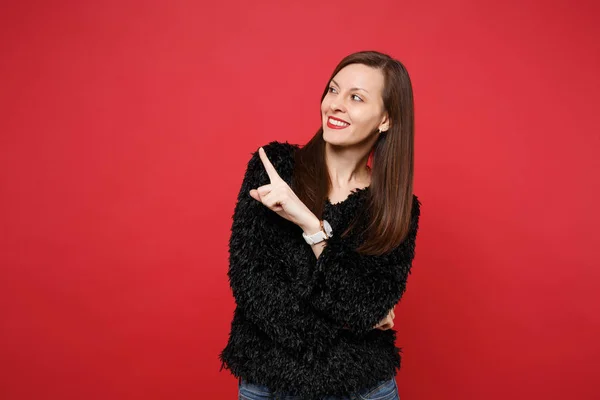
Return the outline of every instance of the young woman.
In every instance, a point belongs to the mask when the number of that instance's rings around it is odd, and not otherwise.
[[[239,399],[400,399],[394,377],[400,366],[400,348],[395,346],[396,332],[393,328],[394,307],[404,292],[414,257],[421,203],[413,193],[414,147],[414,120],[412,87],[408,73],[399,61],[376,51],[363,51],[346,56],[333,71],[321,99],[322,127],[305,146],[273,141],[255,151],[248,164],[234,213],[229,248],[229,278],[236,305],[228,343],[219,356],[222,365],[239,377]]]

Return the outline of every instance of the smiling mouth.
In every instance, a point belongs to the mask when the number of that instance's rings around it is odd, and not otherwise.
[[[350,124],[330,117],[327,120],[327,126],[332,129],[343,129],[349,126],[350,126]]]

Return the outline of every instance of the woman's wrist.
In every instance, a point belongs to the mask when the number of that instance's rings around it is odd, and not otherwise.
[[[304,224],[299,225],[304,232],[308,235],[311,235],[316,233],[321,230],[321,222],[313,213],[313,218],[311,218],[311,220]]]

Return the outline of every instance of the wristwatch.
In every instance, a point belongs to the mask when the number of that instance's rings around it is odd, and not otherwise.
[[[302,234],[306,242],[311,245],[318,243],[333,236],[332,233],[332,229],[329,223],[325,220],[321,220],[321,230],[316,233],[311,235],[307,235],[304,231]]]

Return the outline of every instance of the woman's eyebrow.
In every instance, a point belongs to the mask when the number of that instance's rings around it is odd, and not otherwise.
[[[367,92],[365,93],[369,93],[368,91],[362,88],[356,87],[354,87],[349,90],[361,90]],[[337,85],[335,86],[341,86],[333,79],[332,78],[332,82]]]

